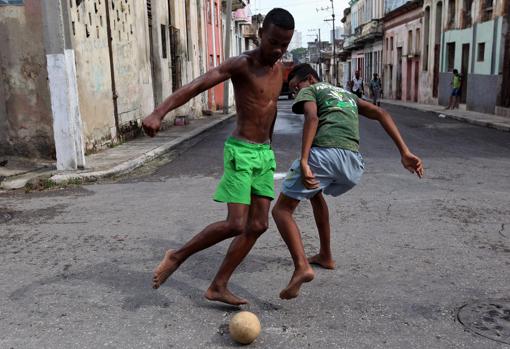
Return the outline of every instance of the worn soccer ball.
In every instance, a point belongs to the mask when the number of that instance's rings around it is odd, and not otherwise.
[[[249,344],[253,342],[258,336],[260,334],[261,328],[260,322],[257,316],[253,313],[246,311],[242,311],[233,316],[234,317],[230,320],[229,327],[229,332],[232,339],[241,344]]]

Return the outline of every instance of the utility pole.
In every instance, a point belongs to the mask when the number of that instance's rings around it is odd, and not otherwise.
[[[84,147],[81,118],[79,104],[74,51],[71,44],[67,8],[68,1],[59,0],[42,1],[43,37],[46,54],[49,87],[53,120],[53,127],[57,164],[57,170],[73,170],[84,168],[85,164]]]
[[[225,60],[230,57],[231,41],[231,30],[232,8],[232,0],[227,0],[226,15],[227,15],[226,22],[225,45],[225,50],[224,54],[225,56]],[[230,80],[224,81],[224,97],[223,110],[224,114],[229,114],[229,98]]]
[[[336,87],[337,83],[337,71],[336,50],[336,44],[335,46],[336,38],[335,16],[334,9],[334,0],[330,0],[331,2],[331,8],[332,14],[331,15],[331,19],[326,19],[325,21],[327,22],[331,21],[333,26],[332,39],[333,43],[333,83]],[[320,10],[329,10],[330,8],[326,7],[327,8],[321,8]],[[318,8],[317,11],[319,11],[319,10]]]

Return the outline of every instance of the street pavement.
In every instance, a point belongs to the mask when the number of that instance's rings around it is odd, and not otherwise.
[[[299,299],[282,301],[277,296],[288,281],[293,269],[290,256],[273,223],[232,278],[231,290],[252,302],[243,308],[259,315],[263,329],[252,348],[510,348],[510,322],[503,316],[510,313],[510,205],[510,165],[508,133],[441,118],[430,113],[388,106],[411,150],[423,158],[426,169],[425,178],[419,179],[402,168],[397,150],[377,122],[361,118],[361,148],[367,167],[360,185],[340,198],[329,198],[333,246],[337,270],[316,269],[316,279],[302,288]],[[210,200],[222,171],[222,144],[234,125],[232,120],[201,135],[192,143],[176,149],[119,180],[105,180],[89,185],[33,193],[5,192],[0,197],[0,348],[226,348],[238,346],[228,338],[228,319],[239,309],[207,301],[202,297],[228,248],[228,241],[193,256],[158,290],[150,289],[151,272],[167,248],[178,248],[208,223],[225,218],[225,206]],[[282,99],[273,143],[278,162],[276,186],[279,192],[282,174],[299,153],[302,118],[290,113],[290,102]],[[296,213],[307,253],[317,252],[318,241],[309,203],[303,201]],[[456,312],[478,301],[502,306],[500,318],[497,310],[481,315],[474,332],[465,329]]]

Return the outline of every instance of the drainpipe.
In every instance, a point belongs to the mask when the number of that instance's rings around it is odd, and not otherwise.
[[[216,32],[215,27],[216,29],[215,18],[215,10],[214,1],[216,0],[207,0],[210,1],[211,15],[212,33],[213,55],[213,67],[217,67],[216,41]],[[213,110],[216,110],[215,91],[215,90],[214,86],[211,90],[212,101],[211,106],[215,106]]]
[[[111,31],[110,20],[110,6],[109,1],[105,1],[106,17],[107,38],[108,42],[109,64],[110,68],[112,96],[113,101],[114,115],[117,138],[120,138],[120,129],[118,113],[118,96],[116,90],[115,74],[113,56],[113,45],[112,43],[113,39]]]

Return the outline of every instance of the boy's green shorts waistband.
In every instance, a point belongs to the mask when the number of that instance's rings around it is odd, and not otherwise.
[[[251,142],[247,140],[240,139],[233,136],[229,136],[231,137],[228,137],[225,143],[227,144],[244,147],[252,149],[271,149],[271,145],[268,143],[259,143]]]

